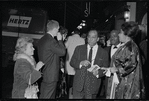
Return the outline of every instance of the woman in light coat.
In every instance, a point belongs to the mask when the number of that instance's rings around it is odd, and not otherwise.
[[[14,73],[14,78],[12,94],[12,98],[26,98],[24,97],[25,91],[25,90],[28,86],[30,75],[31,77],[31,84],[35,83],[41,76],[41,74],[39,70],[41,69],[44,64],[42,62],[38,62],[37,65],[33,57],[34,52],[33,43],[32,45],[33,40],[31,38],[27,37],[22,37],[18,39],[16,45],[15,49],[16,49],[15,53],[13,58],[15,62]]]

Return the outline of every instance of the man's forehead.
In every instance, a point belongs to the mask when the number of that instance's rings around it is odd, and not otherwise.
[[[113,32],[109,35],[114,36],[118,36],[119,33]]]
[[[97,31],[93,30],[89,32],[89,35],[97,35],[98,34]]]

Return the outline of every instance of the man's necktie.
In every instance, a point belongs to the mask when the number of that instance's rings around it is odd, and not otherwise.
[[[89,53],[89,60],[91,64],[92,61],[92,48],[94,47],[91,47]]]

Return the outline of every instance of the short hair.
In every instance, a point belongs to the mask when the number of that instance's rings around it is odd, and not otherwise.
[[[139,28],[138,24],[136,22],[132,21],[128,22],[126,22],[121,25],[121,29],[124,31],[124,35],[128,35],[127,36],[134,39],[137,34],[138,34]]]
[[[24,52],[28,43],[33,43],[33,39],[29,37],[22,37],[18,38],[18,39],[16,43],[15,50],[15,54],[25,53]]]
[[[118,30],[113,30],[110,32],[110,36],[112,33],[116,33],[117,35],[121,32]]]
[[[55,28],[59,27],[59,23],[55,20],[49,20],[47,24],[47,31],[53,30]]]
[[[97,37],[99,37],[99,31],[96,30],[96,29],[92,29],[88,31],[87,35],[89,35],[89,32],[94,31],[92,32],[97,32]]]

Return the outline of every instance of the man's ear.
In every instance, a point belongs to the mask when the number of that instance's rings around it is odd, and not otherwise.
[[[52,31],[55,31],[56,29],[57,28],[53,28]]]

